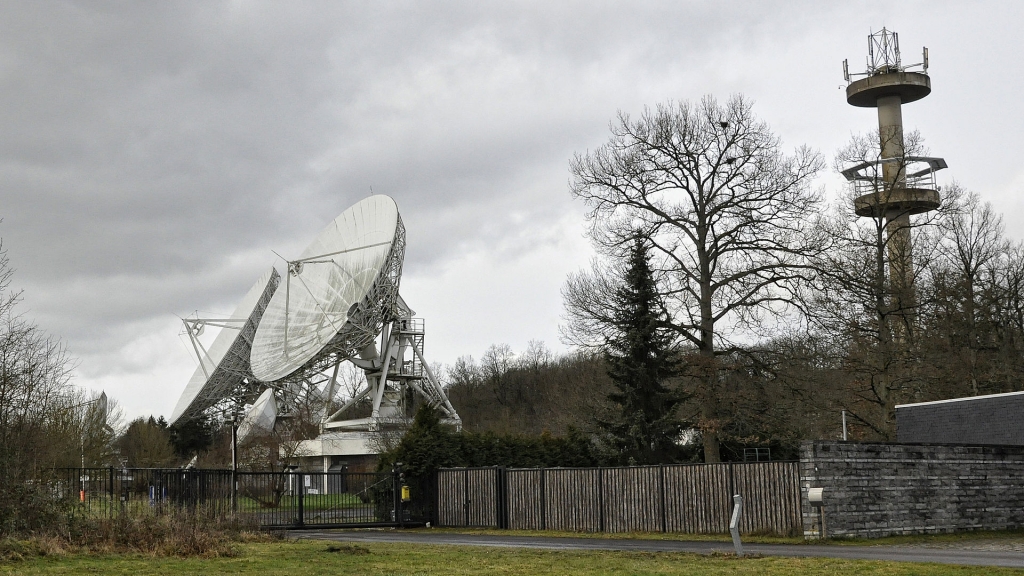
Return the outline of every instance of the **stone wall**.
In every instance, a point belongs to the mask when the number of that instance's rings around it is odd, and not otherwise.
[[[832,441],[816,441],[802,444],[800,467],[804,537],[815,538],[819,535],[819,511],[807,501],[808,488],[824,487],[823,515],[826,535],[872,537],[982,529],[1008,529],[1024,527],[1024,446],[975,446],[928,444],[869,444]]]

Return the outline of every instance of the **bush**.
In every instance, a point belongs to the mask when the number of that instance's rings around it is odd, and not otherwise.
[[[169,513],[158,515],[120,515],[109,518],[81,518],[67,517],[41,531],[23,535],[24,540],[11,537],[0,540],[0,562],[13,562],[40,556],[80,553],[130,553],[166,557],[232,557],[237,555],[236,542],[267,541],[277,536],[258,531],[256,524],[248,524],[234,519],[217,517],[185,510],[174,510]]]
[[[175,510],[169,513],[158,515],[118,515],[111,518],[92,518],[80,519],[69,522],[61,538],[73,549],[91,552],[118,553],[140,553],[161,556],[200,557],[230,557],[237,554],[234,543],[242,541],[261,540],[269,537],[265,534],[258,533],[257,526],[243,523],[235,519],[225,518],[184,510]]]
[[[406,482],[412,493],[412,503],[409,509],[413,515],[424,514],[431,506],[434,475],[439,468],[500,466],[523,468],[546,467],[588,467],[606,464],[606,458],[592,442],[574,429],[570,429],[566,437],[555,437],[547,433],[536,436],[499,435],[492,433],[457,432],[441,423],[439,413],[425,404],[417,411],[413,424],[395,448],[382,454],[378,466],[378,471],[391,471],[396,463],[401,463]]]

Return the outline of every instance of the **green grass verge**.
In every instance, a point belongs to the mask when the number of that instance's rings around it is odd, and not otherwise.
[[[133,576],[195,574],[245,574],[302,576],[315,574],[452,576],[486,574],[543,576],[550,575],[622,575],[631,574],[674,575],[783,575],[934,576],[985,574],[997,575],[1024,574],[1024,570],[811,558],[736,558],[732,556],[703,556],[694,554],[575,551],[556,551],[400,544],[353,544],[303,541],[249,544],[238,545],[239,555],[231,558],[197,559],[161,558],[133,555],[91,555],[51,556],[0,565],[0,574],[48,575],[109,574],[129,574]]]
[[[137,513],[178,506],[169,500],[152,502],[143,494],[133,493],[132,498],[125,502],[116,499],[112,501],[105,496],[90,496],[86,502],[71,501],[72,509],[76,515],[99,518],[108,517],[112,512],[119,513],[125,510]],[[339,494],[308,494],[303,496],[303,506],[305,510],[347,509],[373,506],[373,502],[365,502],[357,495],[349,493]],[[293,511],[298,509],[298,497],[286,495],[273,502],[269,501],[262,503],[243,494],[238,495],[238,511],[243,512],[276,511]],[[230,499],[205,499],[201,507],[213,509],[229,509]]]
[[[408,532],[441,532],[459,534],[471,534],[505,536],[557,537],[574,538],[614,539],[627,539],[683,541],[732,542],[730,534],[709,534],[642,532],[614,533],[594,532],[575,532],[544,530],[513,530],[458,528],[418,528],[416,529],[407,529]],[[742,541],[746,543],[785,544],[802,544],[806,541],[801,537],[789,537],[754,535],[743,535]]]
[[[1009,530],[1007,531],[976,531],[941,534],[894,536],[878,538],[840,538],[821,540],[806,540],[802,537],[789,537],[758,535],[742,535],[743,543],[777,544],[816,544],[862,546],[890,546],[932,544],[954,544],[958,542],[964,542],[996,540],[1024,542],[1024,530]],[[543,530],[513,530],[454,528],[408,529],[411,532],[441,532],[464,534],[582,538],[609,539],[630,539],[684,541],[731,542],[731,536],[727,534],[655,533],[645,532],[613,533],[573,532]]]

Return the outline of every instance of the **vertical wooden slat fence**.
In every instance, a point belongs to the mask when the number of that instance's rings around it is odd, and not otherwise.
[[[599,531],[600,512],[597,506],[597,471],[593,469],[547,469],[544,474],[546,482],[545,493],[546,519],[546,529],[565,531]]]
[[[436,514],[438,525],[445,526],[497,527],[500,514],[498,510],[499,468],[462,468],[439,471],[437,486],[438,493]]]
[[[538,469],[509,469],[507,473],[507,507],[508,529],[543,529],[542,515],[541,480],[542,471]],[[443,469],[440,474],[447,473]]]
[[[442,469],[437,476],[437,521],[440,526],[466,526],[569,531],[727,533],[732,509],[732,494],[740,494],[744,499],[744,512],[741,523],[741,532],[788,535],[800,533],[802,526],[798,462],[760,462],[603,468],[506,469],[500,468]]]

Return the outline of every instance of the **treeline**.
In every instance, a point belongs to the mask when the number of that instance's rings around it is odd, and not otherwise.
[[[539,435],[545,432],[563,436],[568,429],[590,430],[594,416],[610,409],[606,397],[612,387],[600,354],[585,352],[555,356],[542,342],[532,341],[522,353],[516,354],[508,344],[491,345],[478,363],[470,356],[462,357],[442,371],[442,382],[467,431],[504,434]]]

